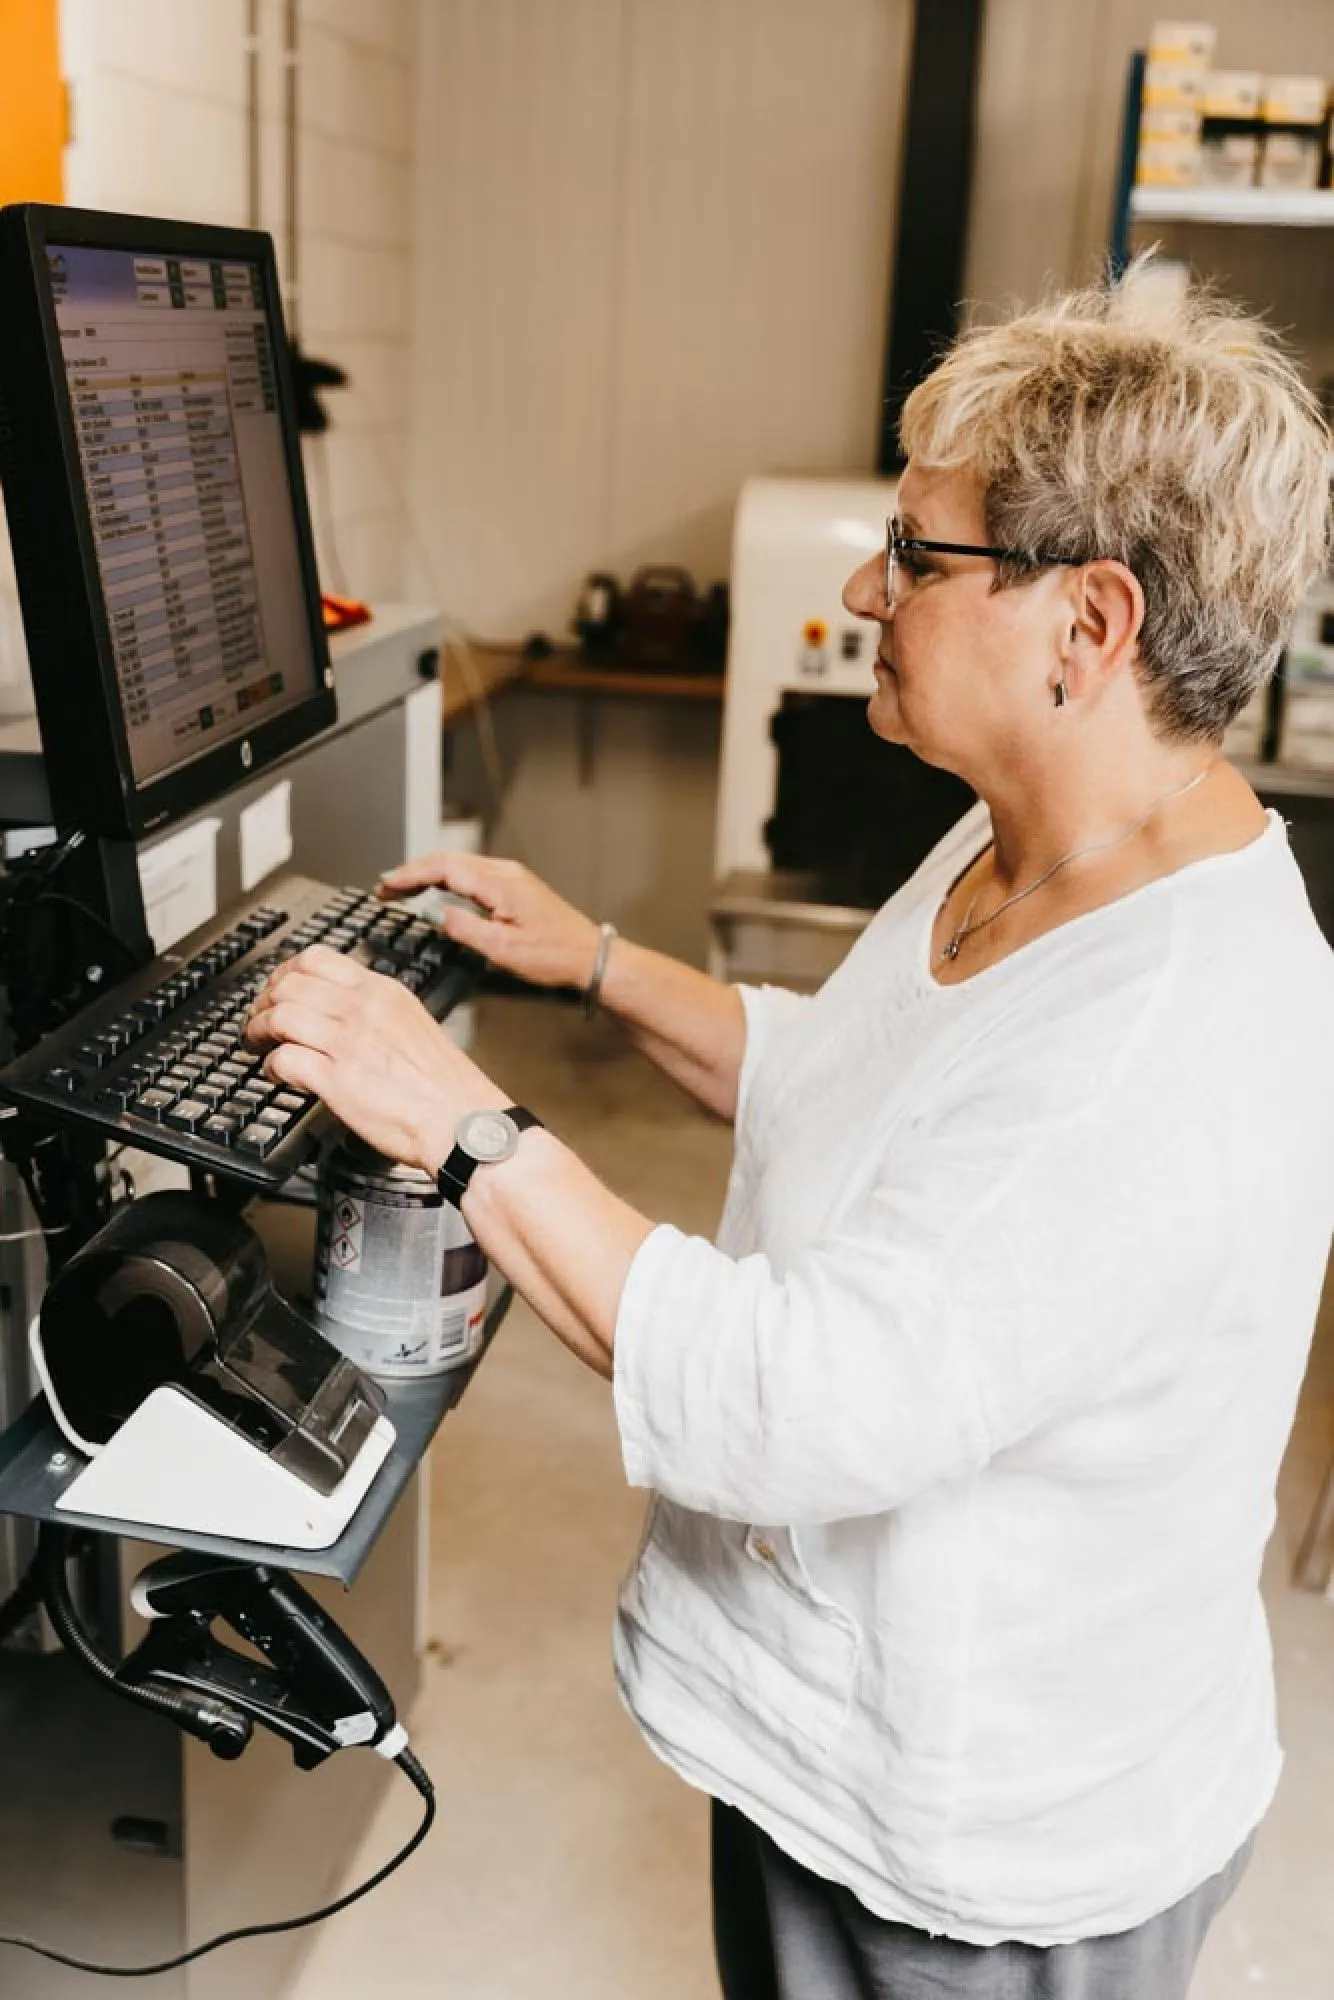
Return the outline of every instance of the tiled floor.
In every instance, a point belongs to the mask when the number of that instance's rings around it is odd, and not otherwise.
[[[642,1508],[622,1483],[607,1386],[577,1366],[527,1312],[517,1307],[459,1413],[446,1424],[434,1462],[431,1649],[413,1740],[439,1787],[440,1821],[426,1849],[365,1904],[324,1928],[292,1994],[299,2000],[715,2000],[706,1885],[705,1805],[654,1761],[622,1714],[610,1683],[609,1632],[616,1581],[634,1549]],[[1334,1311],[1328,1311],[1285,1473],[1268,1581],[1290,1765],[1249,1875],[1209,1941],[1191,2000],[1325,2000],[1334,1988],[1334,1604],[1292,1590],[1286,1576],[1323,1461],[1334,1444]],[[518,1099],[534,1103],[611,1183],[651,1215],[710,1230],[725,1182],[729,1137],[623,1049],[612,1030],[534,1003],[490,1003],[477,1053]],[[367,1832],[356,1875],[392,1849],[415,1821],[415,1797],[402,1785]]]

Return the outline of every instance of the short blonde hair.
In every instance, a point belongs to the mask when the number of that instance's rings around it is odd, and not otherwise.
[[[1295,367],[1264,322],[1200,289],[1168,290],[1161,267],[1146,255],[1115,281],[1064,296],[962,337],[904,404],[900,437],[907,456],[926,467],[968,470],[982,486],[988,539],[999,546],[1085,560],[1113,557],[1129,566],[1141,583],[1147,607],[1139,642],[1139,670],[1151,724],[1167,740],[1217,739],[1274,670],[1300,601],[1329,557],[1329,431]],[[1022,565],[1001,565],[998,588],[1034,575]]]

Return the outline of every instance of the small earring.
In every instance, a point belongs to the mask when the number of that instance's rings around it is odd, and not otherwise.
[[[1063,679],[1056,684],[1054,691],[1054,706],[1059,709],[1067,705],[1069,698],[1068,688],[1065,680]]]

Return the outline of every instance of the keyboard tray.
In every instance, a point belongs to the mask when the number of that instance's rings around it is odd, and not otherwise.
[[[371,894],[288,876],[266,886],[265,895],[200,928],[0,1071],[0,1096],[48,1124],[76,1122],[103,1132],[107,1138],[261,1187],[278,1187],[309,1159],[334,1121],[317,1099],[264,1078],[260,1056],[245,1049],[240,1037],[253,997],[276,966],[317,940],[349,953],[405,984],[440,1021],[476,986],[484,965],[402,904],[383,903]]]

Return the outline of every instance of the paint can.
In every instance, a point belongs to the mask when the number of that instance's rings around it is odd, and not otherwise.
[[[324,1336],[368,1374],[391,1380],[426,1379],[473,1361],[480,1351],[485,1320],[488,1263],[460,1214],[426,1173],[391,1161],[349,1136],[328,1149],[320,1165],[314,1291],[316,1322]]]

